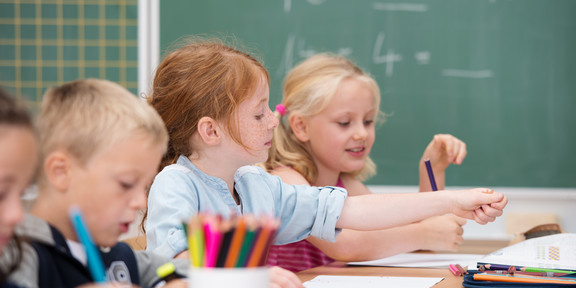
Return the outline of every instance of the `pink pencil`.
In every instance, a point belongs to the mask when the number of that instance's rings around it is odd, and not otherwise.
[[[204,267],[215,267],[218,256],[222,235],[219,228],[219,221],[212,215],[207,218],[204,224],[204,229],[206,237],[206,245],[204,261]]]

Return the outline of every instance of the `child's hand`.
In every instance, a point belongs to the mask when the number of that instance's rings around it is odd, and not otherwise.
[[[455,252],[459,250],[460,245],[464,241],[462,236],[464,231],[462,226],[466,224],[466,219],[450,214],[446,214],[442,216],[431,217],[419,222],[420,227],[423,234],[421,234],[423,240],[424,240],[422,248],[423,249],[439,251],[450,251]]]
[[[290,271],[277,266],[270,267],[270,288],[302,288],[303,286],[300,280],[294,273]]]
[[[175,279],[166,283],[162,288],[187,288],[189,283],[182,279]]]
[[[430,160],[436,171],[443,171],[451,164],[455,164],[460,165],[466,156],[467,154],[466,144],[459,139],[449,134],[436,134],[423,153],[422,159],[430,159]]]
[[[494,221],[496,217],[501,216],[504,208],[507,204],[508,200],[502,193],[495,193],[493,190],[485,188],[477,188],[472,190],[462,191],[454,191],[452,199],[452,213],[458,216],[474,220],[478,223],[483,225]]]

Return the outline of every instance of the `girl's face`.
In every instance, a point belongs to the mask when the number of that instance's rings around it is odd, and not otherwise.
[[[37,140],[31,131],[27,128],[3,125],[0,128],[0,254],[9,242],[13,235],[14,229],[23,217],[23,210],[21,201],[21,197],[24,191],[29,185],[34,173],[38,156],[37,145]]]
[[[238,121],[238,129],[242,143],[248,148],[248,151],[229,137],[226,138],[232,154],[232,158],[237,160],[236,166],[240,167],[246,165],[250,165],[264,161],[267,159],[274,129],[278,124],[278,120],[269,107],[269,85],[263,78],[253,95],[239,105],[236,114]]]
[[[333,173],[350,172],[362,169],[369,154],[375,139],[374,119],[378,110],[374,104],[374,96],[369,86],[364,82],[354,79],[345,79],[341,83],[330,103],[322,112],[306,119],[308,141],[307,146],[318,168],[319,175],[326,173]]]

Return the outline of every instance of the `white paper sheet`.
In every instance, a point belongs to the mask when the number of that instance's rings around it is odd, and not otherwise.
[[[529,267],[557,269],[576,270],[576,234],[572,233],[562,233],[530,239],[496,251],[480,259],[479,262]]]
[[[431,287],[442,280],[444,278],[422,277],[389,277],[367,276],[344,276],[320,275],[311,280],[303,283],[304,287],[309,288],[342,288],[359,287],[366,288],[379,287],[377,288],[386,287],[420,288],[426,288]]]
[[[428,253],[404,253],[377,260],[358,262],[349,262],[348,265],[375,266],[406,267],[423,268],[448,268],[448,264],[459,264],[463,267],[467,266],[472,263],[475,263],[486,256],[485,255],[479,254],[447,254],[449,253],[442,254],[436,253],[432,254]]]

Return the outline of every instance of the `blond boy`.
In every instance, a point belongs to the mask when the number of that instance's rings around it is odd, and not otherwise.
[[[162,120],[153,109],[119,85],[105,80],[88,79],[73,82],[48,90],[45,94],[38,122],[41,145],[41,171],[38,181],[38,198],[19,233],[30,241],[30,246],[26,247],[24,263],[13,277],[23,287],[74,287],[93,281],[87,266],[86,253],[75,232],[68,213],[72,207],[78,207],[81,211],[94,242],[100,249],[108,281],[151,288],[159,280],[155,275],[156,268],[170,260],[159,256],[143,252],[135,252],[123,243],[118,243],[118,237],[125,232],[146,204],[146,191],[156,175],[158,165],[166,148],[168,137]],[[179,261],[177,265],[179,274],[184,275],[188,265],[186,261]]]

